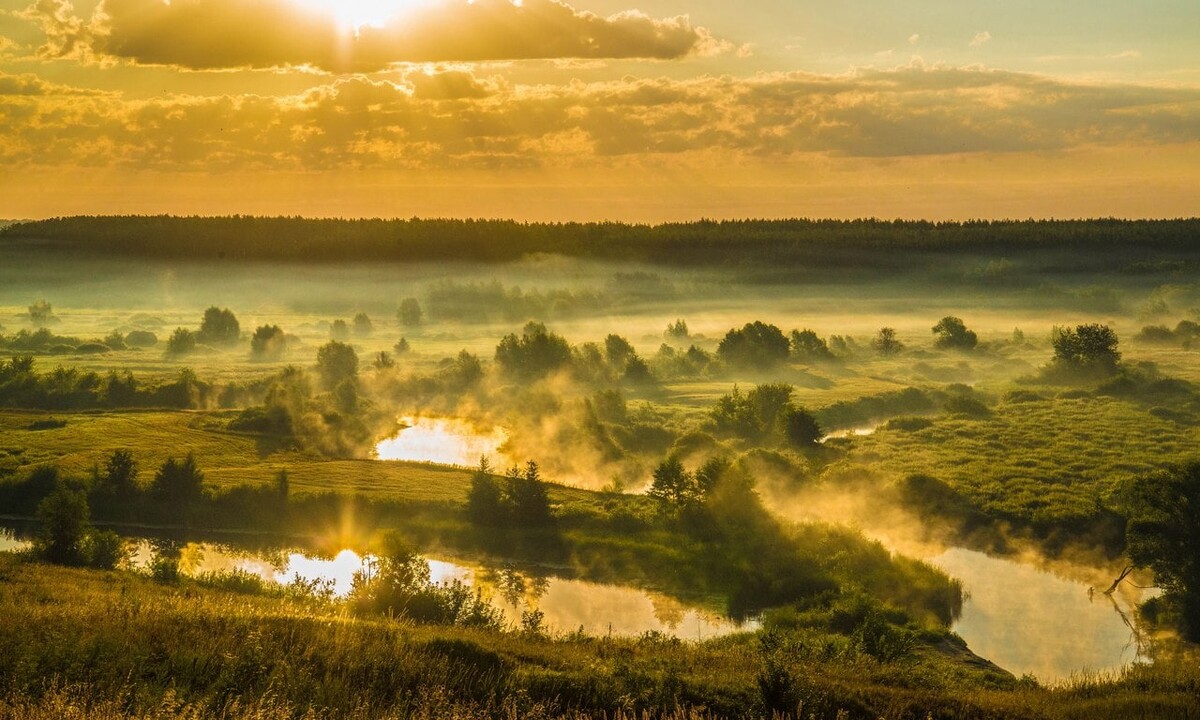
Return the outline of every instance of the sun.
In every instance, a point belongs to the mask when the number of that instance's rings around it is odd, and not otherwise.
[[[304,9],[331,17],[340,28],[358,33],[364,27],[381,28],[391,22],[426,6],[434,4],[438,0],[292,0],[295,4]]]

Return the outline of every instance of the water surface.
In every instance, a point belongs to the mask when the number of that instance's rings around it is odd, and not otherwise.
[[[381,460],[427,462],[468,467],[477,466],[482,456],[494,459],[501,455],[500,448],[507,440],[507,433],[501,428],[479,428],[463,420],[454,418],[404,417],[398,420],[402,428],[397,435],[379,442],[375,450],[377,458]]]

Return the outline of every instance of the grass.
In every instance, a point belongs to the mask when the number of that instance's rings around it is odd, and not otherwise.
[[[773,630],[769,640],[742,634],[698,644],[649,636],[631,639],[533,635],[510,631],[411,625],[400,621],[348,615],[345,605],[226,591],[196,584],[162,585],[132,573],[73,570],[33,564],[0,553],[0,703],[0,715],[31,720],[55,717],[330,718],[639,717],[768,717],[772,697],[803,706],[805,716],[897,720],[912,718],[1059,718],[1194,717],[1200,708],[1194,660],[1169,658],[1110,678],[1083,678],[1052,690],[1014,681],[971,660],[954,641],[921,638],[913,652],[901,660],[882,662],[864,653],[844,636],[813,630]]]
[[[999,404],[987,417],[943,416],[922,430],[908,431],[883,427],[872,435],[854,439],[840,470],[860,468],[894,479],[917,473],[930,474],[948,483],[979,508],[993,517],[1043,524],[1094,516],[1098,504],[1111,502],[1111,493],[1124,479],[1194,456],[1200,428],[1185,426],[1157,418],[1136,404],[1107,397],[1061,398]]]

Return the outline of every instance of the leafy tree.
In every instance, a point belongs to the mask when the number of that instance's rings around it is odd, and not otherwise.
[[[669,457],[654,470],[651,486],[647,494],[668,504],[677,507],[685,505],[698,499],[699,489],[695,475],[685,470],[681,462],[676,457]]]
[[[130,498],[137,493],[137,477],[139,473],[139,466],[133,455],[132,451],[127,449],[117,449],[105,461],[103,472],[98,476],[99,483],[95,490],[98,494],[116,499]]]
[[[344,341],[350,338],[350,327],[345,320],[337,319],[332,322],[330,328],[330,336],[332,340],[339,341]]]
[[[736,384],[731,392],[719,398],[710,415],[719,431],[745,438],[754,438],[762,435],[763,429],[756,406],[740,390]]]
[[[624,338],[615,334],[609,334],[605,340],[605,355],[609,363],[617,368],[622,368],[631,357],[636,356],[636,352],[632,345]]]
[[[689,329],[687,323],[682,319],[678,319],[673,323],[668,324],[664,334],[668,339],[685,340],[690,337]]]
[[[101,402],[108,407],[131,407],[138,403],[138,384],[131,372],[126,371],[121,376],[114,370],[107,374],[100,396]]]
[[[1121,355],[1117,348],[1119,342],[1116,334],[1109,326],[1098,324],[1087,324],[1069,328],[1054,327],[1052,337],[1052,344],[1054,351],[1054,363],[1074,369],[1089,370],[1099,370],[1105,372],[1114,372],[1119,364]]]
[[[815,447],[824,436],[824,432],[814,416],[802,408],[788,407],[783,412],[781,418],[784,436],[793,445],[804,448]]]
[[[415,327],[421,325],[422,315],[422,310],[420,304],[416,298],[409,297],[402,300],[400,304],[397,316],[401,324],[407,327]]]
[[[878,354],[885,356],[891,356],[900,353],[904,347],[902,343],[896,338],[896,333],[894,329],[889,327],[882,327],[872,342],[872,346]]]
[[[275,476],[275,487],[277,499],[282,503],[286,503],[289,497],[290,489],[290,479],[286,468],[281,468]]]
[[[346,380],[353,380],[357,378],[359,359],[353,348],[338,341],[330,341],[319,349],[317,355],[317,367],[323,387],[327,389],[333,389]]]
[[[647,363],[635,354],[626,362],[623,380],[634,385],[648,385],[654,383],[655,379]]]
[[[978,342],[977,334],[967,328],[961,319],[953,316],[945,316],[931,330],[936,336],[934,343],[936,347],[944,349],[969,350],[974,349]]]
[[[380,351],[375,354],[373,363],[374,367],[379,370],[384,370],[394,368],[396,363],[391,353],[384,351]]]
[[[256,329],[251,339],[251,351],[254,356],[261,358],[277,358],[283,355],[286,349],[286,337],[284,331],[277,325],[263,325]]]
[[[570,346],[564,338],[547,330],[543,323],[531,322],[524,327],[522,335],[510,334],[501,340],[496,350],[495,359],[504,371],[510,375],[528,379],[542,377],[551,372],[567,365],[571,359]]]
[[[205,311],[197,338],[201,342],[214,345],[229,345],[236,344],[240,337],[240,325],[234,314],[229,309],[220,309],[214,306],[209,308]]]
[[[789,353],[790,343],[778,327],[757,321],[745,324],[742,329],[731,329],[721,341],[716,352],[720,358],[731,365],[763,370],[773,367],[787,360]]]
[[[168,340],[166,351],[168,355],[175,356],[185,355],[194,351],[197,344],[197,335],[187,328],[179,327],[172,334]]]
[[[821,339],[814,331],[806,329],[801,331],[792,331],[790,343],[793,356],[799,361],[807,363],[830,361],[835,359],[825,340]]]
[[[184,460],[179,461],[172,457],[167,459],[156,473],[151,486],[151,493],[159,502],[181,514],[202,497],[203,491],[203,474],[198,468],[193,454],[189,453]]]
[[[35,326],[42,326],[58,321],[53,313],[51,304],[43,299],[40,299],[28,307],[28,316]]]
[[[552,520],[546,484],[542,481],[537,463],[530,460],[523,471],[515,466],[507,474],[508,484],[506,490],[507,499],[511,507],[512,519],[518,524],[530,527],[538,527],[550,524]]]
[[[1132,562],[1137,566],[1151,569],[1166,601],[1177,610],[1183,634],[1191,641],[1200,641],[1200,461],[1191,463],[1136,478],[1126,489],[1127,515],[1127,551]]]
[[[463,391],[477,384],[483,377],[484,373],[482,364],[477,356],[464,349],[455,358],[444,360],[438,374],[448,388],[457,391]]]
[[[359,396],[357,382],[352,378],[346,378],[336,385],[333,389],[332,394],[334,405],[340,413],[353,414],[357,412],[359,408]]]
[[[502,491],[492,472],[487,456],[481,458],[479,466],[473,475],[467,501],[467,515],[472,523],[482,526],[493,526],[504,523],[507,515],[507,509],[504,504]]]
[[[80,490],[73,489],[60,482],[52,492],[41,501],[37,512],[41,527],[38,544],[41,553],[47,561],[58,564],[79,564],[85,561],[83,544],[89,530],[89,508],[85,494]]]
[[[354,315],[353,322],[354,334],[360,337],[367,337],[373,332],[373,324],[368,315],[361,312]]]

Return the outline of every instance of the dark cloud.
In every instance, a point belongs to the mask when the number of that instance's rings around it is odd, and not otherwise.
[[[675,58],[725,47],[704,29],[693,27],[685,16],[657,20],[634,11],[603,17],[551,0],[445,0],[416,8],[381,27],[343,28],[330,13],[316,12],[285,0],[104,0],[87,22],[73,15],[68,0],[38,0],[25,15],[39,19],[47,38],[42,54],[55,57],[86,56],[121,59],[140,64],[177,66],[191,69],[266,68],[305,65],[333,72],[372,72],[403,62],[462,62],[574,58]]]

